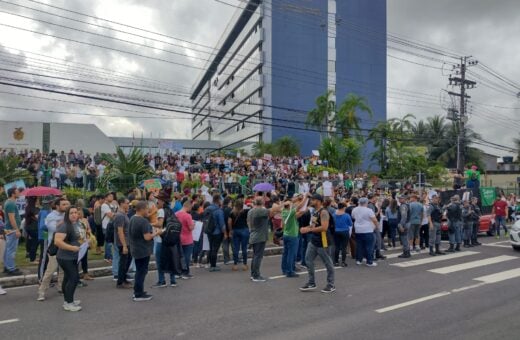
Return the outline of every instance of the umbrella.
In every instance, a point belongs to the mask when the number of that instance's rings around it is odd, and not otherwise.
[[[63,194],[60,190],[54,188],[48,187],[38,186],[40,187],[36,187],[25,189],[21,194],[22,196],[31,197],[35,197],[50,196],[54,195],[55,196],[59,196]]]
[[[255,191],[269,192],[273,190],[274,190],[274,186],[272,184],[268,183],[258,183],[260,184],[256,184],[253,189]]]

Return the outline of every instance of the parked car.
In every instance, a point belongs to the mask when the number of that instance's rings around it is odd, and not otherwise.
[[[486,234],[491,237],[494,233],[493,227],[492,223],[493,215],[483,215],[480,217],[479,224],[479,234],[487,233]],[[448,224],[447,220],[443,220],[443,221],[441,225],[441,238],[446,241],[449,237],[448,236]],[[519,227],[520,229],[520,225],[519,223]],[[520,248],[520,244],[519,242],[519,246]]]
[[[512,227],[510,233],[510,237],[512,248],[515,250],[520,251],[520,220],[517,220]]]

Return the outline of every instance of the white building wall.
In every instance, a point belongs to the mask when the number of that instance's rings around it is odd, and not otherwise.
[[[77,152],[82,149],[85,154],[93,154],[97,152],[113,153],[116,149],[114,142],[108,137],[95,125],[91,124],[87,125],[81,124],[51,123],[50,128],[50,150],[62,151],[60,150],[69,151],[72,149]]]
[[[27,149],[34,150],[38,149],[41,151],[43,147],[43,123],[39,122],[27,122],[5,121],[0,121],[0,148],[5,149],[9,149],[22,150]]]

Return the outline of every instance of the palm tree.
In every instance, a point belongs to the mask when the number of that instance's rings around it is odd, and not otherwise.
[[[357,114],[359,112],[366,112],[370,118],[374,115],[365,98],[354,94],[350,93],[339,107],[338,111],[334,117],[334,122],[336,127],[342,134],[344,138],[349,138],[355,135],[359,139],[363,139],[360,130],[360,119]],[[354,134],[351,132],[354,131]]]
[[[128,155],[125,155],[121,148],[117,148],[116,156],[109,154],[102,154],[101,159],[107,162],[108,165],[102,178],[99,179],[98,187],[104,188],[106,190],[110,190],[114,189],[123,192],[136,187],[138,183],[153,176],[153,169],[145,163],[145,158],[140,149],[136,148],[132,149]]]
[[[369,132],[368,136],[368,140],[372,140],[375,150],[371,155],[371,160],[376,161],[380,168],[383,173],[385,171],[387,158],[388,139],[391,134],[393,118],[385,122],[381,122],[377,125]]]
[[[34,178],[31,173],[27,170],[19,167],[21,159],[17,157],[9,156],[0,160],[0,186],[4,186],[5,184],[13,182],[17,180],[22,180],[28,185],[32,185],[34,181]]]
[[[335,93],[331,90],[328,90],[326,93],[320,96],[316,100],[316,107],[308,113],[305,125],[308,127],[314,127],[319,129],[320,133],[320,142],[321,142],[330,125],[331,121],[334,115],[336,107],[336,104],[332,97]]]
[[[279,156],[286,157],[299,155],[300,151],[300,148],[297,142],[293,137],[289,136],[284,136],[280,138],[274,143],[274,152],[276,156]]]
[[[274,145],[270,143],[266,143],[262,141],[258,141],[257,143],[253,144],[252,149],[254,156],[259,157],[263,156],[265,154],[273,154],[274,149]]]
[[[341,171],[350,170],[354,170],[358,167],[362,160],[361,153],[361,145],[358,140],[352,138],[344,139],[337,137],[333,137],[331,138],[325,138],[322,142],[319,149],[320,154],[320,158],[328,161],[329,166]]]

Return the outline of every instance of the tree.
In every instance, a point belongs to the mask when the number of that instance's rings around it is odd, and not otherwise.
[[[260,157],[264,155],[265,154],[273,154],[274,149],[274,145],[270,143],[266,143],[262,141],[260,141],[252,145],[252,147],[253,155],[256,157]]]
[[[357,169],[362,160],[361,149],[361,145],[358,140],[351,138],[346,138],[332,137],[330,138],[325,138],[322,142],[319,149],[321,159],[328,161],[329,166],[342,171],[350,170],[352,171]]]
[[[274,144],[274,155],[284,157],[297,156],[300,152],[300,148],[297,142],[293,137],[289,136],[283,136],[277,140]]]
[[[3,186],[8,183],[13,182],[20,179],[24,181],[28,185],[32,185],[34,181],[34,178],[31,173],[27,170],[19,167],[21,159],[17,157],[7,156],[6,158],[0,159],[0,186]]]
[[[121,148],[117,148],[116,157],[110,154],[105,153],[101,155],[101,159],[107,162],[108,165],[102,178],[100,178],[98,186],[106,190],[112,190],[114,189],[121,192],[125,192],[136,187],[142,181],[151,178],[154,173],[152,168],[145,163],[145,157],[139,148],[133,148],[128,155],[125,155]]]
[[[359,112],[366,112],[372,119],[373,113],[365,98],[354,94],[350,93],[339,107],[338,111],[334,117],[334,124],[341,133],[344,138],[349,138],[355,136],[359,139],[363,140],[360,129],[360,120],[357,114]]]
[[[317,128],[320,132],[320,143],[325,135],[327,135],[327,130],[334,116],[336,108],[336,102],[330,98],[335,94],[332,90],[328,90],[326,93],[320,96],[316,100],[316,107],[308,113],[305,125],[308,127],[313,127]]]

